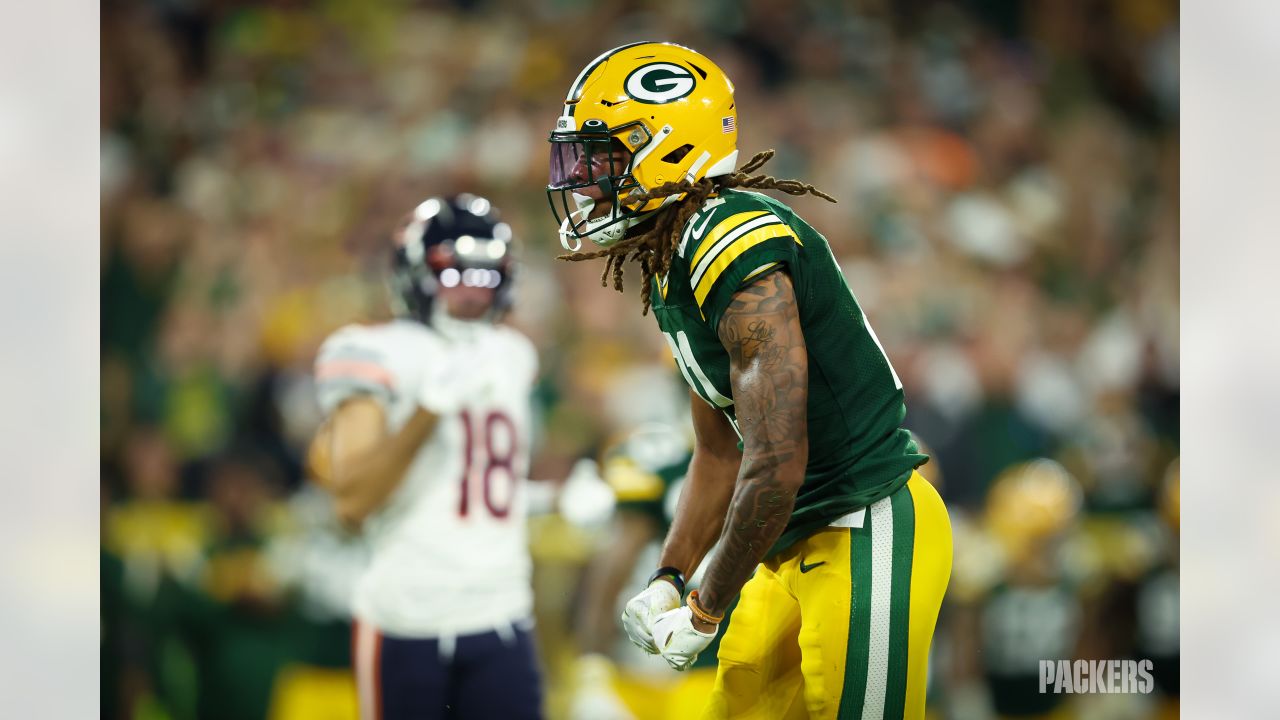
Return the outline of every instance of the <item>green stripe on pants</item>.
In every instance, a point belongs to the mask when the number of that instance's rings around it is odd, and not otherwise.
[[[851,585],[850,622],[843,689],[837,720],[859,720],[862,716],[866,686],[871,597],[871,512],[866,512],[863,528],[850,528],[850,563]]]
[[[909,640],[910,589],[915,527],[914,504],[909,490],[905,486],[891,496],[893,515],[892,582],[888,667],[884,713],[884,718],[900,718],[904,716]]]

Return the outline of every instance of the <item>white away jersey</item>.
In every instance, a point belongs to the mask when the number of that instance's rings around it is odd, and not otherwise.
[[[386,505],[366,521],[364,528],[371,550],[371,564],[356,588],[354,614],[391,636],[418,637],[479,632],[529,617],[532,607],[524,505],[530,446],[530,395],[537,368],[536,352],[529,340],[512,328],[484,325],[448,338],[420,323],[404,320],[373,326],[349,326],[335,333],[322,345],[315,365],[320,404],[326,416],[355,393],[371,395],[384,406],[390,432],[398,432],[416,410],[420,384],[430,375],[446,346],[474,357],[464,365],[479,374],[478,391],[458,414],[443,416]]]

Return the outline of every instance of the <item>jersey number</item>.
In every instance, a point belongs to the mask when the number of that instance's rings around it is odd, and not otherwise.
[[[674,335],[664,332],[664,337],[667,341],[677,364],[688,385],[706,400],[720,408],[726,408],[733,404],[732,400],[719,392],[714,386],[697,362],[685,331],[679,331]]]
[[[509,514],[515,491],[516,475],[514,466],[517,444],[517,435],[514,422],[506,415],[497,411],[492,411],[487,414],[479,431],[474,428],[470,412],[465,410],[460,413],[464,431],[464,466],[461,479],[461,492],[458,512],[461,517],[466,517],[470,511],[470,490],[472,483],[477,435],[482,438],[481,448],[483,457],[482,486],[482,497],[484,505],[493,517],[504,518]],[[495,472],[506,483],[506,492],[494,497]]]
[[[718,391],[698,363],[694,354],[685,331],[677,331],[674,335],[666,332],[663,333],[679,369],[689,386],[708,402],[722,409],[732,406],[734,401]],[[877,335],[864,314],[863,319],[865,329],[881,353],[894,381],[895,388],[901,390],[903,385]],[[736,430],[737,423],[733,422]]]
[[[719,392],[697,362],[685,332],[679,330],[674,336],[669,333],[663,333],[671,349],[674,358],[682,374],[690,388],[706,401],[721,409],[726,418],[741,439],[741,433],[736,419],[728,409],[733,405],[732,399]]]

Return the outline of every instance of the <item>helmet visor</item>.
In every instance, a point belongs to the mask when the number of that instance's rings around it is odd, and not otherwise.
[[[620,179],[630,172],[630,154],[619,140],[607,136],[595,137],[578,137],[551,140],[550,173],[548,187],[552,189],[582,188],[599,184],[603,190],[616,190]]]
[[[637,121],[613,128],[606,128],[599,121],[589,120],[583,126],[599,126],[598,130],[552,132],[548,138],[551,146],[547,192],[553,214],[561,227],[562,238],[567,235],[584,239],[626,220],[637,210],[627,199],[636,190],[643,192],[633,173],[637,155],[653,138],[641,122]]]

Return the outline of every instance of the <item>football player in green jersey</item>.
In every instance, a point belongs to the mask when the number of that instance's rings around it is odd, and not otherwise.
[[[552,135],[549,196],[565,248],[577,251],[584,237],[603,248],[568,259],[606,258],[605,273],[621,291],[623,264],[635,259],[643,270],[643,311],[652,310],[691,389],[696,442],[688,480],[656,572],[622,614],[631,641],[682,670],[712,641],[725,609],[740,596],[732,625],[722,639],[715,685],[703,718],[922,718],[928,649],[951,567],[951,534],[946,509],[936,492],[915,470],[927,460],[901,425],[905,412],[902,385],[840,271],[825,238],[782,203],[750,190],[767,189],[832,198],[803,183],[752,175],[773,153],[760,153],[737,172],[737,117],[731,82],[709,58],[676,44],[647,42],[615,48],[590,63],[573,82]],[[718,539],[721,544],[698,590],[683,598],[684,580]]]

